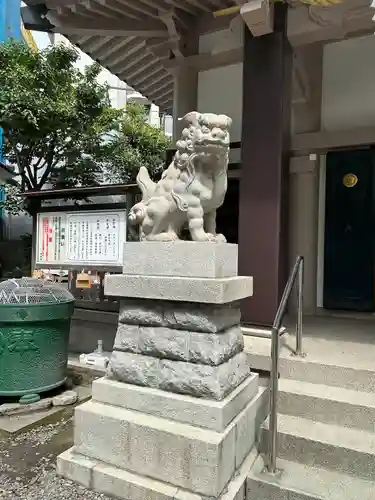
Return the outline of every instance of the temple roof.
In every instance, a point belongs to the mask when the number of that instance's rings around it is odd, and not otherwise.
[[[91,57],[165,111],[171,111],[173,104],[174,78],[183,67],[193,67],[199,71],[241,62],[243,58],[242,43],[222,50],[217,46],[208,53],[199,53],[196,41],[200,34],[231,27],[232,32],[241,31],[241,25],[244,21],[254,36],[261,36],[273,31],[273,22],[268,7],[270,2],[254,2],[243,0],[25,0],[27,6],[21,9],[24,24],[26,29],[61,33]],[[287,23],[287,36],[294,50],[294,82],[300,89],[298,101],[308,99],[309,85],[307,76],[310,57],[309,46],[325,43],[374,32],[374,12],[372,0],[328,0],[339,4],[328,8],[320,6],[318,0],[309,0],[311,5],[306,5],[306,0],[286,0],[289,8]],[[242,4],[241,15],[236,11],[215,20],[213,13],[219,10],[233,7]],[[231,22],[239,19],[239,24]]]
[[[173,102],[173,71],[166,69],[166,61],[178,57],[181,31],[189,34],[189,27],[198,20],[207,19],[212,20],[214,11],[236,5],[236,0],[43,0],[26,0],[27,7],[22,10],[23,21],[27,29],[56,32],[63,34],[74,44],[110,71],[164,110],[171,110]]]

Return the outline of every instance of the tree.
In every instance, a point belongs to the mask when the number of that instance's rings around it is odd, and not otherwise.
[[[102,180],[101,168],[96,158],[102,158],[103,136],[114,129],[123,112],[111,108],[106,85],[99,84],[97,78],[101,68],[97,63],[86,67],[83,74],[74,66],[80,55],[76,49],[62,44],[51,46],[40,52],[34,52],[24,42],[12,41],[0,45],[0,125],[3,130],[5,155],[8,163],[2,167],[15,174],[16,185],[8,189],[8,195],[3,207],[15,213],[20,212],[21,206],[19,193],[29,190],[41,190],[46,184],[67,186],[94,185]]]
[[[155,177],[160,173],[164,166],[166,152],[172,145],[171,141],[160,128],[154,127],[147,122],[147,116],[145,107],[141,105],[129,103],[120,123],[118,130],[109,135],[108,139],[104,147],[98,152],[97,159],[100,160],[106,182],[121,183],[125,183],[134,182],[139,169],[142,165],[147,168],[151,177]]]

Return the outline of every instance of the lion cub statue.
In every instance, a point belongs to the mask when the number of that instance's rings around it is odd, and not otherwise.
[[[181,139],[176,142],[177,151],[171,163],[157,183],[152,181],[145,167],[141,167],[137,176],[137,182],[142,194],[142,200],[131,208],[129,215],[129,223],[140,226],[140,239],[150,241],[172,241],[181,239],[182,229],[187,228],[193,241],[202,242],[226,242],[225,236],[216,233],[216,211],[223,203],[227,188],[227,173],[229,157],[230,139],[229,131],[232,121],[229,116],[195,112],[189,113],[182,118],[186,125],[182,132]]]

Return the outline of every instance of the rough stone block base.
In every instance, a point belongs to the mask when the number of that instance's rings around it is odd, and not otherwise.
[[[250,375],[250,368],[247,355],[243,352],[244,345],[243,336],[239,322],[240,317],[238,304],[214,305],[205,306],[184,302],[180,303],[161,300],[156,301],[124,299],[120,302],[119,324],[107,373],[111,379],[129,384],[152,388],[174,393],[215,400],[222,400]]]
[[[204,333],[218,333],[223,330],[240,324],[240,305],[238,302],[219,305],[184,302],[180,302],[161,300],[153,300],[125,298],[120,301],[120,307],[118,319],[120,324],[150,327],[161,327],[187,331],[192,331]]]
[[[150,356],[140,355],[114,350],[112,354],[107,374],[112,378],[126,383],[159,389],[170,392],[190,395],[199,398],[205,398],[215,400],[221,400],[233,390],[250,375],[250,368],[246,352],[241,352],[219,366],[212,366],[158,358]]]
[[[129,472],[93,459],[89,459],[81,455],[72,447],[57,458],[57,473],[67,479],[71,480],[99,493],[123,500],[208,500],[207,497],[189,492],[167,483]],[[223,500],[245,500],[245,483],[247,475],[258,455],[254,448],[248,455],[234,478],[229,483],[218,499]]]

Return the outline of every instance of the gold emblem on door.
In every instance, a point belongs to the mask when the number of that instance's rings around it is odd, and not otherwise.
[[[357,184],[358,180],[358,178],[355,174],[351,173],[347,173],[343,178],[343,183],[345,187],[349,188],[353,187]]]

